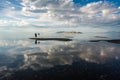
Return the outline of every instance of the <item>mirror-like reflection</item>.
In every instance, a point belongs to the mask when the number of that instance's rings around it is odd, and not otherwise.
[[[4,79],[5,77],[9,77],[15,73],[15,72],[19,72],[19,71],[31,69],[31,70],[36,71],[50,69],[60,65],[61,66],[67,66],[65,65],[71,66],[76,62],[77,62],[81,63],[79,67],[80,69],[82,65],[81,60],[84,61],[83,65],[86,64],[87,66],[88,62],[90,64],[103,65],[115,60],[118,60],[119,62],[120,54],[120,44],[116,44],[107,42],[106,41],[94,42],[84,42],[86,43],[78,42],[54,42],[50,42],[52,44],[47,45],[43,42],[37,45],[32,45],[35,43],[31,43],[34,41],[29,41],[23,40],[25,41],[19,40],[21,41],[16,41],[12,42],[16,45],[9,44],[9,42],[5,41],[1,41],[0,52],[1,57],[0,58],[0,73],[1,79]],[[49,43],[49,41],[47,42]]]
[[[41,68],[39,67],[45,68],[52,67],[56,65],[66,65],[66,64],[70,65],[77,59],[82,59],[86,61],[96,63],[103,64],[115,59],[119,59],[120,57],[120,53],[119,55],[120,49],[120,45],[118,45],[106,42],[96,42],[94,43],[86,43],[84,44],[76,43],[64,45],[54,46],[48,49],[44,52],[41,52],[28,54],[23,55],[25,56],[25,63],[24,67],[28,67],[32,66],[33,69]],[[37,63],[38,66],[35,68],[35,67]]]
[[[72,32],[72,34],[64,33],[65,35],[62,33],[59,33],[59,38],[58,35],[52,36],[47,37],[47,38],[41,35],[36,38],[41,40],[31,39],[27,36],[26,35],[27,39],[20,38],[16,39],[11,37],[10,39],[0,39],[0,80],[51,80],[67,80],[65,79],[73,80],[77,78],[79,78],[79,80],[106,80],[113,79],[118,80],[119,78],[120,70],[120,64],[119,66],[120,60],[120,52],[119,35],[114,38],[109,38],[111,37],[106,35],[108,34],[98,34],[91,33],[90,36],[87,34],[73,34],[76,32]],[[48,40],[43,40],[46,39]],[[60,39],[62,40],[57,40]],[[114,42],[112,41],[115,40]]]

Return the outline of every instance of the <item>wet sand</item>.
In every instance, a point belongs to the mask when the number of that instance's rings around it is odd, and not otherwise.
[[[113,39],[111,40],[90,40],[90,42],[94,42],[105,41],[111,43],[113,43],[120,44],[120,39]]]
[[[107,38],[109,37],[101,36],[93,36],[96,38]]]
[[[39,40],[43,40],[41,41],[49,40],[62,41],[72,41],[72,39],[66,38],[30,38],[28,39]]]

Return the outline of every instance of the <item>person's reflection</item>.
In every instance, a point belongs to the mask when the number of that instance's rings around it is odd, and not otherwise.
[[[37,44],[37,40],[35,40],[35,44]]]
[[[36,40],[35,39],[35,44],[40,44],[40,41]]]

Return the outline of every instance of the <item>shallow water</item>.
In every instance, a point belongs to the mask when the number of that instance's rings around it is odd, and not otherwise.
[[[49,35],[43,34],[42,34],[38,37],[54,37],[69,38],[73,40],[68,42],[62,41],[37,41],[37,43],[33,40],[28,39],[31,37],[34,37],[34,33],[27,33],[23,34],[18,32],[17,34],[13,33],[9,33],[9,36],[7,35],[8,33],[4,33],[0,34],[1,35],[0,42],[0,80],[69,80],[98,80],[120,80],[119,73],[120,75],[120,44],[116,43],[112,43],[104,41],[94,42],[89,42],[89,40],[103,40],[108,39],[106,40],[115,39],[120,39],[120,37],[119,32],[107,33],[92,33],[72,34],[66,34],[50,33]]]

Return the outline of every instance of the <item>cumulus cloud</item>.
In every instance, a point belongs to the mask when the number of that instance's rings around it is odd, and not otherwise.
[[[118,5],[118,7],[112,3],[105,1],[101,1],[88,3],[85,5],[80,5],[83,3],[75,4],[73,1],[73,0],[37,0],[22,0],[20,5],[14,4],[9,1],[4,1],[0,4],[3,5],[4,3],[3,9],[2,7],[2,11],[0,14],[4,16],[6,18],[4,19],[1,18],[0,24],[1,24],[0,26],[5,26],[9,25],[14,26],[31,26],[29,25],[36,26],[43,26],[68,25],[75,26],[73,25],[90,24],[98,24],[98,23],[102,24],[107,23],[111,24],[115,24],[119,25],[120,24],[119,19],[120,21],[120,9]],[[13,21],[10,20],[12,19]],[[20,6],[21,5],[23,6]]]
[[[23,0],[22,4],[24,5],[23,10],[25,13],[28,12],[36,14],[40,17],[38,18],[44,20],[57,21],[55,20],[61,21],[67,24],[72,24],[89,23],[104,23],[119,22],[120,18],[120,11],[119,7],[117,7],[113,4],[108,2],[102,1],[94,2],[86,4],[88,5],[82,6],[78,6],[75,4],[74,4],[72,0],[53,0],[55,1],[51,0]]]
[[[0,26],[7,26],[11,25],[12,26],[16,26],[17,24],[21,24],[22,21],[21,20],[19,16],[22,15],[22,12],[15,8],[19,8],[17,7],[19,6],[12,3],[9,1],[4,0],[4,2],[3,0],[0,4],[2,6],[1,8],[0,6],[1,10],[0,16],[1,14],[0,19]]]

